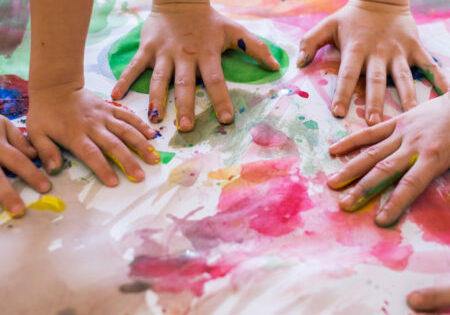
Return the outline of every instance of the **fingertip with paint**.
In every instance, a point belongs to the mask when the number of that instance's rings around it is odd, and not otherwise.
[[[24,216],[25,214],[25,209],[24,205],[16,204],[9,209],[5,208],[6,212],[13,218],[20,218]]]
[[[344,118],[346,114],[346,110],[344,106],[343,105],[339,103],[334,105],[332,111],[335,117],[340,118]]]
[[[219,117],[218,116],[220,122],[223,124],[228,124],[232,123],[234,119],[234,115],[228,112],[222,112]]]
[[[381,122],[381,118],[380,114],[375,112],[376,113],[372,113],[369,115],[368,124],[371,126],[375,125]]]
[[[111,98],[114,100],[119,100],[121,97],[121,93],[120,89],[116,86],[113,90],[111,94]]]
[[[152,165],[160,163],[161,159],[159,152],[154,148],[155,147],[150,146],[147,148],[149,152],[150,151],[152,157],[150,161],[149,161]]]
[[[297,66],[300,68],[302,68],[308,65],[310,61],[310,57],[304,50],[300,51],[297,61]]]

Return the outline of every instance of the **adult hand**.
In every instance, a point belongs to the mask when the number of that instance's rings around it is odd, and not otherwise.
[[[361,73],[366,72],[366,99],[365,118],[368,125],[374,125],[383,121],[383,111],[385,95],[387,73],[391,74],[396,85],[404,109],[408,110],[417,105],[414,83],[410,69],[410,65],[416,65],[421,68],[438,93],[442,94],[448,91],[448,82],[437,64],[420,41],[414,19],[410,12],[408,0],[365,1],[359,0],[350,0],[346,6],[328,17],[307,33],[301,41],[298,63],[300,67],[307,65],[314,57],[318,49],[325,44],[333,44],[341,51],[341,64],[339,70],[336,89],[331,108],[333,115],[340,117],[346,116],[354,90]]]
[[[425,189],[433,179],[447,170],[450,165],[450,132],[448,128],[450,124],[450,92],[442,96],[429,101],[413,109],[379,125],[364,129],[348,136],[330,147],[330,153],[336,155],[343,155],[365,146],[370,146],[349,162],[337,173],[329,177],[328,184],[332,189],[339,189],[361,177],[363,177],[340,202],[340,207],[346,211],[354,211],[360,208],[376,195],[395,182],[400,180],[389,199],[376,216],[375,222],[381,226],[388,226],[394,224],[400,217],[404,211]]]
[[[51,188],[51,184],[47,177],[30,161],[37,156],[36,151],[18,129],[4,116],[0,116],[0,202],[4,209],[13,217],[19,217],[23,215],[25,210],[25,205],[18,194],[11,185],[1,167],[5,167],[19,176],[38,192],[43,193],[48,192]]]
[[[137,116],[123,109],[109,104],[88,90],[74,88],[70,85],[65,85],[36,90],[30,89],[30,108],[27,121],[28,132],[31,141],[35,147],[47,171],[51,174],[57,173],[62,164],[62,158],[56,142],[69,150],[95,172],[95,173],[106,186],[114,186],[118,184],[118,177],[109,164],[102,152],[113,160],[124,172],[131,181],[140,181],[144,179],[144,172],[130,151],[128,147],[138,152],[145,162],[152,164],[159,162],[159,155],[146,140],[154,138],[155,132]]]
[[[232,123],[234,115],[233,106],[230,99],[221,66],[221,53],[227,48],[240,49],[252,57],[262,66],[270,70],[279,70],[279,64],[263,41],[240,25],[224,17],[211,7],[208,1],[184,3],[160,0],[154,1],[152,11],[142,29],[140,46],[136,54],[119,79],[110,96],[114,99],[121,99],[138,76],[147,68],[154,68],[150,86],[149,119],[155,123],[159,122],[163,119],[168,86],[174,72],[175,96],[175,104],[177,111],[176,121],[178,129],[182,131],[189,131],[193,129],[195,121],[194,110],[196,82],[196,74],[201,75],[207,91],[215,110],[218,120],[222,123]]]

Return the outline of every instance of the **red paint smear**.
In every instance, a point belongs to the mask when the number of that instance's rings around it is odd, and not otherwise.
[[[135,113],[134,112],[134,111],[126,106],[114,101],[108,100],[104,100],[108,103],[114,106],[125,109],[126,110],[129,112]]]
[[[304,98],[309,98],[309,94],[305,91],[300,90],[296,90],[295,93],[301,97]]]
[[[204,284],[209,281],[226,275],[234,266],[223,264],[208,264],[205,258],[201,257],[194,257],[182,256],[171,258],[165,258],[141,256],[134,259],[130,266],[130,277],[136,277],[143,278],[151,281],[152,289],[157,292],[165,292],[180,293],[184,291],[191,291],[197,296],[202,296]]]
[[[450,176],[447,175],[439,179],[442,182],[434,181],[429,187],[416,201],[411,207],[409,215],[409,218],[419,226],[423,232],[423,239],[427,241],[433,241],[443,244],[450,245]]]
[[[291,139],[281,132],[275,129],[267,123],[262,122],[255,126],[249,131],[253,139],[253,142],[261,146],[270,147],[279,147],[285,145],[289,143]]]
[[[259,161],[242,165],[241,174],[241,178],[247,181],[255,183],[260,183],[268,180],[274,178],[288,174],[294,164],[298,162],[298,160],[293,158],[284,158],[280,159],[274,160]],[[231,187],[234,187],[234,185],[228,185],[224,187],[224,191]]]

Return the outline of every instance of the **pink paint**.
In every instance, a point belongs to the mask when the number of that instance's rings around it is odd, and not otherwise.
[[[322,86],[324,86],[328,84],[328,81],[325,79],[320,79],[317,83]]]
[[[354,104],[359,106],[364,105],[365,105],[365,99],[362,97],[357,97],[354,102]]]
[[[432,182],[432,183],[428,188],[416,201],[411,207],[408,217],[420,227],[423,232],[423,239],[427,241],[432,241],[447,245],[450,245],[450,176],[447,175]]]
[[[150,281],[152,289],[156,292],[165,292],[180,293],[184,291],[191,291],[197,296],[203,295],[203,287],[206,282],[226,275],[234,266],[217,263],[208,263],[204,257],[191,257],[187,255],[180,255],[182,256],[164,258],[141,256],[134,259],[130,266],[130,277],[135,277]]]
[[[250,129],[250,133],[253,139],[253,142],[261,146],[270,147],[279,147],[287,144],[292,140],[281,132],[275,129],[270,125],[264,122],[262,122]]]
[[[304,98],[309,98],[309,94],[305,91],[300,90],[296,90],[295,93],[301,97]]]

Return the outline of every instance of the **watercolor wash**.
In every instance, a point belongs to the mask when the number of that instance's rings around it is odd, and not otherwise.
[[[352,157],[331,157],[328,152],[329,145],[364,126],[364,79],[358,83],[349,117],[336,120],[329,111],[339,65],[339,54],[331,46],[321,50],[308,66],[298,70],[295,65],[298,37],[328,14],[343,5],[346,1],[271,1],[251,0],[244,9],[238,1],[214,1],[224,13],[237,19],[267,41],[281,64],[280,72],[267,72],[243,54],[247,44],[238,40],[237,45],[242,51],[226,51],[223,55],[223,67],[235,112],[235,124],[220,125],[201,84],[196,91],[196,128],[188,134],[176,131],[173,89],[168,94],[165,120],[152,126],[160,133],[151,142],[160,155],[161,164],[151,166],[142,164],[147,177],[143,183],[131,183],[120,173],[121,185],[113,189],[104,187],[82,163],[63,150],[65,161],[62,171],[52,177],[53,189],[50,195],[41,196],[17,179],[11,179],[29,208],[23,220],[13,220],[4,212],[0,212],[0,244],[7,253],[0,261],[0,270],[7,281],[0,282],[0,293],[9,295],[2,305],[4,313],[33,312],[37,309],[49,314],[279,314],[329,314],[331,310],[347,314],[402,314],[408,312],[403,296],[413,288],[442,283],[450,272],[450,173],[436,179],[396,225],[387,229],[376,227],[373,221],[375,213],[386,201],[391,191],[387,186],[398,178],[393,178],[366,192],[365,198],[352,213],[339,211],[337,201],[342,192],[331,192],[326,185],[326,176],[342,167]],[[141,24],[149,11],[143,1],[97,0],[89,32],[85,66],[87,87],[100,95],[108,95],[116,79],[137,49]],[[24,131],[28,104],[26,86],[29,51],[29,29],[22,4],[18,19],[18,36],[9,50],[0,50],[0,111]],[[443,65],[450,65],[450,52],[440,50],[448,34],[449,3],[437,3],[434,11],[421,1],[412,5],[422,35],[428,36],[427,46]],[[120,103],[111,102],[111,106],[120,106],[148,120],[148,87],[151,73],[148,69]],[[418,99],[422,102],[435,95],[426,72],[414,69]],[[397,91],[388,83],[385,116],[392,117],[401,113]],[[386,190],[382,196],[373,196],[381,190]],[[0,5],[12,6],[13,0]],[[16,296],[7,292],[22,292]]]

